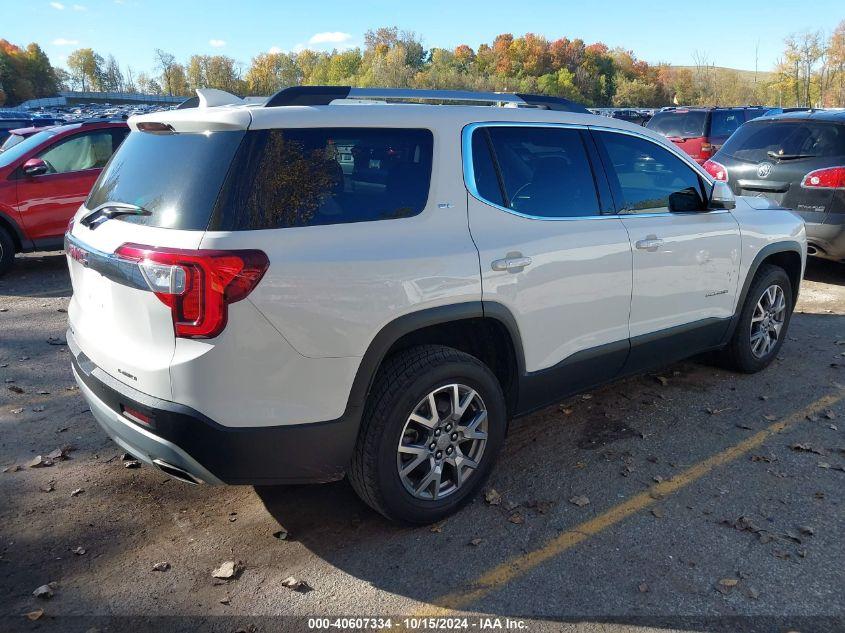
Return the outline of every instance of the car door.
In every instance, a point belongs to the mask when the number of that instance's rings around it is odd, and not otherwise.
[[[728,210],[707,210],[706,182],[685,158],[646,137],[621,131],[594,130],[620,216],[629,233],[633,249],[633,288],[630,319],[631,351],[630,365],[641,363],[653,365],[684,357],[719,343],[735,310],[740,249],[739,225]]]
[[[82,131],[59,140],[34,156],[46,162],[49,172],[38,176],[21,175],[17,182],[17,196],[19,212],[29,237],[38,244],[50,242],[61,238],[71,217],[83,202],[106,163],[129,131],[121,128],[102,128],[94,130]]]
[[[630,306],[632,253],[627,233],[620,219],[602,212],[610,203],[609,189],[598,164],[595,170],[589,157],[595,150],[587,130],[559,125],[494,123],[469,125],[464,131],[464,176],[469,191],[468,208],[470,229],[479,253],[485,314],[504,314],[517,326],[523,357],[518,410],[530,410],[585,387],[611,378],[619,371],[628,353],[628,317]]]

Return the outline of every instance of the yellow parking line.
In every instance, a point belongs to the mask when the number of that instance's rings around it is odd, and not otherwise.
[[[660,499],[693,483],[717,467],[729,463],[763,444],[766,440],[809,415],[839,402],[845,394],[841,391],[820,398],[803,409],[778,422],[774,423],[745,440],[722,451],[696,464],[667,481],[661,482],[617,505],[597,516],[561,534],[537,549],[512,558],[484,572],[468,588],[458,590],[435,599],[432,605],[422,607],[416,615],[425,616],[442,615],[452,610],[463,608],[535,568],[541,564],[636,513],[654,504]]]

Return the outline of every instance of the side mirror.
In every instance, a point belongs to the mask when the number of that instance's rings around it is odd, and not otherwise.
[[[736,207],[736,202],[734,194],[727,183],[723,181],[715,181],[709,197],[708,206],[709,209],[722,209],[731,210]]]
[[[31,177],[46,174],[48,171],[48,165],[41,159],[33,158],[26,161],[23,166],[23,170],[26,175]]]

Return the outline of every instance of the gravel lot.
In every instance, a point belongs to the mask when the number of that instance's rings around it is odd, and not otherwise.
[[[325,615],[403,616],[455,612],[524,621],[527,630],[608,631],[676,630],[843,631],[845,621],[845,267],[812,261],[786,344],[774,366],[754,377],[731,373],[694,360],[659,372],[620,381],[515,422],[490,484],[493,490],[447,521],[432,528],[409,529],[392,526],[357,500],[348,484],[273,488],[187,486],[149,468],[126,469],[119,451],[95,423],[74,385],[63,340],[70,287],[63,256],[25,256],[0,284],[0,467],[0,562],[0,630],[306,630],[306,622],[290,616]],[[68,458],[47,467],[29,468],[33,459],[66,446]],[[225,561],[237,561],[243,569],[231,580],[214,580],[211,572]],[[293,591],[282,584],[291,575],[308,583],[312,590]],[[55,582],[50,599],[33,597],[36,587]]]

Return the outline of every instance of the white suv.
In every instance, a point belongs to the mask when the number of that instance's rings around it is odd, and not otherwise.
[[[757,199],[737,198],[664,138],[634,124],[589,114],[567,101],[524,95],[313,87],[286,89],[268,100],[245,100],[217,91],[200,91],[196,106],[130,118],[131,133],[102,174],[68,232],[66,245],[73,286],[68,335],[74,373],[96,419],[123,449],[174,477],[195,483],[264,484],[331,481],[347,476],[366,503],[390,518],[417,524],[441,519],[468,500],[483,484],[503,443],[509,420],[597,384],[715,349],[741,371],[760,371],[775,357],[784,340],[806,259],[805,227],[797,216]]]

